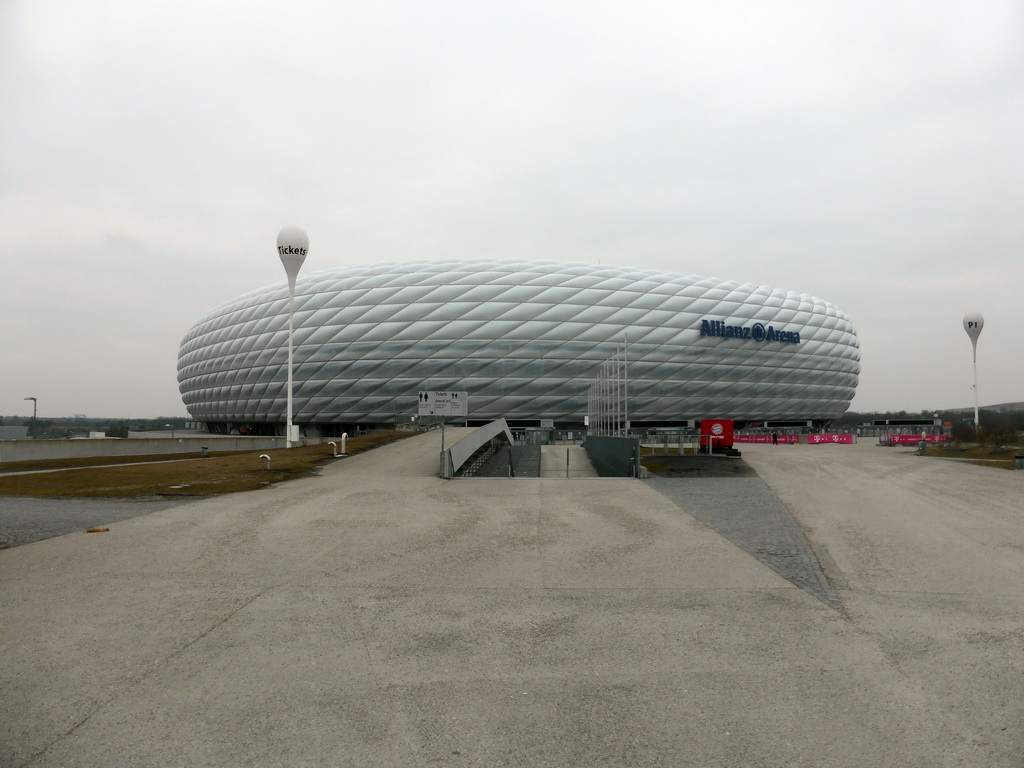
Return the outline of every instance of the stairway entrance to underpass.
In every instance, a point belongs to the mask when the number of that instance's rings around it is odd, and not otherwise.
[[[591,462],[584,448],[579,446],[559,445],[547,445],[541,446],[540,467],[540,478],[570,478],[599,477],[598,473]]]
[[[594,477],[599,476],[589,459],[584,448],[574,445],[515,445],[503,447],[495,453],[482,465],[473,472],[475,477],[558,478],[566,479]]]

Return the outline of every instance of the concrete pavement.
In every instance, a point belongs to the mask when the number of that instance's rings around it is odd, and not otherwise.
[[[336,462],[314,477],[259,491],[200,501],[114,524],[108,534],[78,533],[1,551],[0,766],[1015,766],[1024,764],[1024,578],[1023,473],[939,462],[898,449],[857,446],[744,446],[744,456],[801,522],[845,608],[839,613],[785,580],[638,480],[437,479],[437,434],[431,433]]]

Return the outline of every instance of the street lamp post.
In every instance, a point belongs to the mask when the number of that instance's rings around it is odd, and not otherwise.
[[[297,437],[293,432],[292,418],[293,414],[293,331],[294,299],[296,279],[308,251],[309,239],[305,231],[295,226],[286,226],[279,233],[277,239],[277,251],[287,274],[289,290],[288,320],[287,405],[286,436],[286,447],[290,448]]]
[[[37,397],[26,397],[23,399],[27,401],[30,400],[33,402],[33,414],[32,421],[33,433],[35,426],[37,414]]]
[[[963,319],[963,324],[964,328],[971,340],[973,352],[973,361],[975,408],[974,406],[975,422],[976,440],[980,440],[979,405],[979,401],[977,381],[977,342],[984,325],[984,319],[981,313],[976,312],[972,312],[965,315]]]

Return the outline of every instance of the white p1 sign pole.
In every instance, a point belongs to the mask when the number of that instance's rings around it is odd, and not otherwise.
[[[445,479],[447,474],[445,465],[446,461],[445,452],[445,420],[443,416],[441,418],[441,445],[439,471],[439,477]]]
[[[976,312],[972,312],[965,315],[963,319],[963,324],[964,328],[971,340],[973,352],[973,364],[974,382],[973,386],[975,398],[975,423],[976,439],[980,438],[979,407],[979,401],[977,381],[977,342],[984,325],[984,319],[981,313]]]
[[[441,448],[439,477],[448,478],[447,458],[445,454],[445,417],[452,416],[468,416],[468,391],[424,391],[419,392],[418,416],[434,416],[441,417]]]
[[[288,279],[289,293],[288,316],[287,403],[286,434],[286,447],[290,448],[294,439],[292,419],[293,413],[293,325],[295,288],[297,276],[308,252],[309,240],[305,231],[295,226],[286,226],[279,233],[277,239],[277,249]]]

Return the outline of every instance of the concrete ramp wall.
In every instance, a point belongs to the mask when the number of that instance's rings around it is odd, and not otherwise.
[[[586,440],[586,451],[593,465],[602,477],[632,477],[636,475],[639,459],[639,439],[605,436],[600,436],[588,434]]]
[[[454,476],[466,461],[476,453],[479,449],[492,440],[503,440],[510,446],[514,441],[504,417],[480,427],[461,439],[446,450],[442,462],[442,477],[450,478]]]

